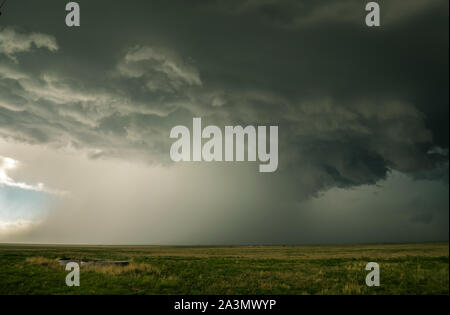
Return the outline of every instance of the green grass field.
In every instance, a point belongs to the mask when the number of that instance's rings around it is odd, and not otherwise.
[[[449,294],[449,243],[427,243],[423,244],[333,246],[256,246],[234,247],[168,247],[146,246],[64,246],[0,245],[0,294],[275,294]],[[81,287],[67,287],[65,283],[67,271],[56,263],[58,259],[65,256],[79,258],[128,260],[132,263],[127,267],[81,268]],[[367,287],[365,283],[365,265],[372,260],[380,265],[380,287]]]

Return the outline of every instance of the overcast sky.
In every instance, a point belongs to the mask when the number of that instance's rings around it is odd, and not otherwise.
[[[381,28],[370,28],[365,25],[365,0],[324,1],[279,0],[113,1],[78,1],[81,7],[81,27],[71,29],[65,25],[65,1],[43,1],[9,0],[0,17],[0,242],[127,244],[296,244],[437,241],[449,239],[448,145],[449,141],[448,0],[381,0]],[[178,124],[192,127],[192,117],[201,117],[204,125],[279,126],[279,167],[276,173],[259,173],[256,163],[173,163],[170,159],[170,129]]]

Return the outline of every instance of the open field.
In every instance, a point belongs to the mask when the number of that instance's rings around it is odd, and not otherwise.
[[[331,246],[256,246],[234,247],[169,247],[147,246],[55,246],[19,245],[0,245],[0,294],[444,294],[449,295],[449,243],[426,243],[422,244]],[[65,283],[67,271],[56,263],[61,256],[82,259],[128,260],[132,263],[126,267],[81,268],[81,287],[67,287]],[[366,287],[365,282],[365,265],[372,260],[380,265],[381,287]]]

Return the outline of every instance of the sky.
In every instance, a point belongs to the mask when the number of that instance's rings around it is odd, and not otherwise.
[[[268,244],[311,244],[449,241],[448,137],[449,133],[448,0],[380,1],[381,26],[369,28],[365,23],[365,1],[355,0],[287,0],[105,1],[80,1],[81,27],[66,27],[65,1],[47,0],[38,1],[8,0],[0,17],[0,243],[141,244],[181,245]],[[170,157],[170,130],[179,124],[192,128],[193,117],[201,117],[203,126],[278,126],[279,166],[275,173],[259,173],[257,164],[250,162],[196,162],[174,163]]]

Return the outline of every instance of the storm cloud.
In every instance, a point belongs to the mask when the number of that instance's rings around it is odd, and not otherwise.
[[[319,227],[328,214],[322,217],[312,210],[321,205],[326,213],[338,206],[326,202],[330,194],[357,212],[346,196],[356,190],[364,201],[359,205],[382,217],[373,221],[377,229],[409,221],[399,236],[392,232],[386,241],[420,239],[408,235],[423,233],[423,240],[448,239],[448,224],[441,225],[436,218],[448,218],[448,193],[436,187],[448,187],[448,2],[443,0],[379,1],[382,10],[381,27],[373,30],[365,25],[365,3],[356,0],[338,1],[136,1],[122,3],[107,1],[79,1],[82,11],[81,28],[69,29],[64,24],[64,5],[58,1],[24,2],[9,3],[0,21],[0,137],[11,152],[0,151],[0,155],[9,156],[24,149],[32,157],[40,150],[49,150],[52,159],[65,161],[57,152],[65,152],[85,158],[86,162],[67,163],[41,174],[54,187],[69,192],[73,196],[52,205],[49,219],[28,238],[51,240],[53,227],[62,222],[66,226],[80,208],[86,209],[78,224],[102,214],[111,218],[110,229],[120,228],[126,242],[200,243],[205,235],[213,243],[275,242],[378,241],[373,235],[328,234]],[[205,125],[279,125],[279,171],[271,176],[260,176],[252,165],[235,163],[225,166],[219,164],[174,166],[169,158],[171,128],[177,125],[192,125],[192,117],[201,117]],[[177,178],[166,183],[164,197],[171,191],[177,195],[175,204],[164,200],[149,205],[145,191],[167,176]],[[371,208],[375,202],[366,191],[386,183],[389,192],[382,192],[393,201],[381,211]],[[402,186],[423,187],[412,183],[427,183],[435,188],[415,203],[403,194],[416,194],[388,184],[393,181]],[[53,178],[65,168],[73,168],[89,177],[101,176],[110,180],[92,179],[91,193],[81,189],[86,180],[69,171],[64,180]],[[163,211],[158,220],[165,231],[142,233],[140,238],[128,235],[128,229],[145,230],[155,218],[151,213]],[[176,216],[204,218],[205,224],[188,220],[184,233],[173,220]],[[56,240],[90,242],[90,234],[83,240],[54,231]],[[92,242],[118,242],[113,233],[107,237],[92,236]],[[317,215],[316,231],[301,222]],[[190,185],[199,185],[189,193],[180,192]],[[398,208],[407,209],[401,220],[397,215]],[[133,164],[131,173],[125,172],[127,162]],[[124,170],[120,177],[113,172],[115,168]],[[202,199],[206,191],[215,198]],[[423,230],[416,230],[417,223],[424,224]],[[227,178],[220,186],[212,184]],[[114,188],[106,183],[116,181]]]

